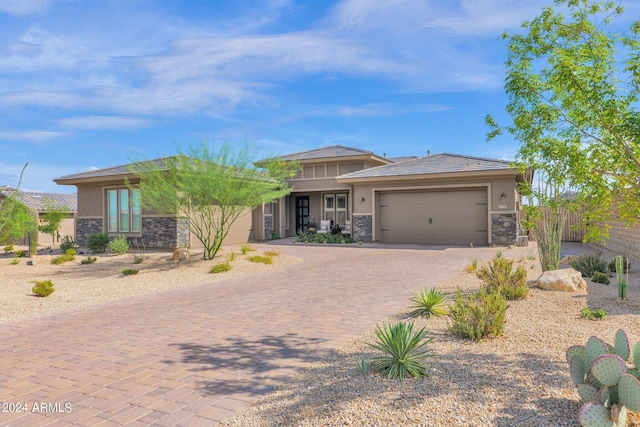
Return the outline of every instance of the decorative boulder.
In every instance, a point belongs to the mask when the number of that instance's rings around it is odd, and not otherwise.
[[[587,286],[586,281],[582,278],[581,273],[571,268],[555,270],[546,271],[537,279],[536,283],[538,287],[547,290],[552,290],[568,292],[586,292]]]
[[[178,260],[178,262],[182,261],[183,260],[188,260],[190,256],[189,250],[185,248],[178,248],[173,252],[172,259],[174,260]]]

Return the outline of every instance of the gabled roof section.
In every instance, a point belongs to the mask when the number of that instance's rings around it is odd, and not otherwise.
[[[389,160],[379,156],[372,152],[356,148],[342,146],[340,145],[333,145],[335,146],[324,147],[300,152],[278,157],[284,160],[296,160],[300,161],[321,159],[353,157],[357,156],[374,158],[386,163],[390,163]]]
[[[48,207],[48,203],[52,204],[54,208],[61,209],[63,208],[71,212],[77,211],[77,194],[51,193],[18,190],[11,188],[5,188],[0,194],[4,196],[11,196],[15,194],[17,199],[26,206],[31,209],[38,211],[45,211]]]
[[[53,181],[59,184],[65,184],[70,183],[73,181],[106,177],[131,175],[132,174],[129,168],[133,163],[123,165],[92,170],[75,174],[63,176],[55,179]],[[165,163],[168,157],[162,157],[164,158],[153,159],[144,162],[150,162],[155,164],[162,170],[166,169]]]
[[[511,170],[510,162],[501,160],[446,153],[427,156],[420,157],[363,170],[339,176],[337,180],[344,180],[368,178],[377,178],[432,174],[472,172]]]

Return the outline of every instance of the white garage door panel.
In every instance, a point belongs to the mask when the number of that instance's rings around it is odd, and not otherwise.
[[[474,190],[438,191],[379,193],[378,241],[396,243],[445,244],[458,245],[484,245],[488,244],[487,221],[487,190],[472,189]]]

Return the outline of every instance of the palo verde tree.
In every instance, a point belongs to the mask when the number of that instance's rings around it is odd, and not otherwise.
[[[638,221],[640,209],[640,113],[638,109],[638,90],[640,83],[640,20],[621,32],[613,31],[622,25],[623,9],[612,2],[594,2],[587,0],[556,0],[553,7],[545,7],[539,16],[523,25],[522,33],[503,36],[507,41],[508,57],[506,64],[505,90],[509,98],[507,110],[512,120],[510,125],[501,128],[490,115],[486,123],[492,128],[487,137],[492,138],[506,130],[521,144],[515,160],[521,166],[531,166],[542,173],[555,186],[567,185],[577,192],[577,202],[585,208],[586,240],[601,240],[609,234],[605,225],[614,208],[620,218],[629,222]]]
[[[8,192],[0,197],[0,244],[6,244],[14,242],[19,239],[23,238],[29,233],[35,230],[35,221],[28,209],[19,199],[19,190],[24,172],[28,164],[25,164],[21,172],[17,188],[15,191]]]
[[[138,161],[131,166],[130,171],[139,177],[140,198],[143,207],[158,212],[188,219],[190,232],[204,245],[203,259],[213,259],[234,222],[243,214],[259,205],[272,202],[289,194],[292,189],[285,183],[285,178],[293,177],[299,168],[299,164],[275,159],[260,162],[258,167],[249,147],[245,146],[241,147],[228,144],[221,145],[216,151],[212,150],[204,143],[184,151],[180,150],[177,155],[163,158],[160,162]]]
[[[55,244],[55,237],[62,224],[62,220],[66,217],[69,210],[66,206],[58,206],[52,198],[44,198],[43,203],[44,207],[42,217],[43,223],[38,226],[38,230],[41,232],[52,236],[52,243]]]

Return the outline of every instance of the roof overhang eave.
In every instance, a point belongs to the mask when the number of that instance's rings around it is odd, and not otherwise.
[[[523,180],[522,173],[515,169],[497,169],[495,170],[469,171],[448,172],[397,175],[362,177],[358,177],[340,176],[336,177],[336,181],[340,183],[350,184],[395,181],[417,181],[443,179],[471,178],[486,177],[515,177],[518,181]]]

